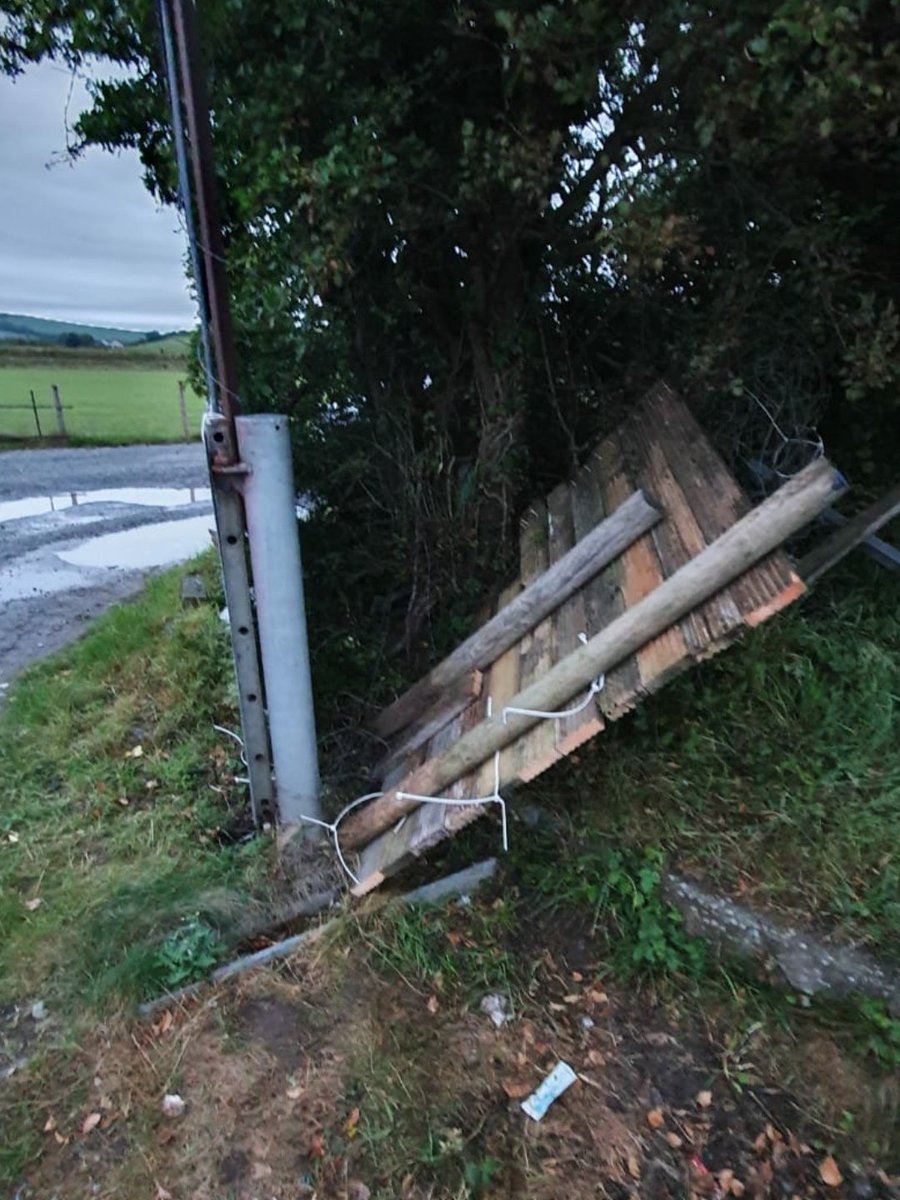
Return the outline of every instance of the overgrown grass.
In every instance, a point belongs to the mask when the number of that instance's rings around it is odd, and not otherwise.
[[[580,838],[642,852],[655,847],[675,866],[786,915],[821,922],[900,958],[900,857],[895,836],[900,820],[900,617],[895,576],[857,558],[823,582],[805,602],[748,637],[741,646],[684,676],[604,733],[588,752],[566,761],[531,787],[528,797],[574,818]]]
[[[229,805],[242,808],[242,791],[231,782],[238,764],[211,725],[235,720],[227,637],[214,605],[182,610],[179,600],[180,569],[153,579],[138,601],[112,609],[80,643],[32,670],[16,685],[0,719],[0,770],[3,782],[0,835],[0,1002],[43,999],[51,1011],[86,1006],[103,1008],[123,997],[140,997],[183,981],[206,968],[219,927],[227,927],[245,892],[264,865],[264,844],[223,845],[221,832],[230,820]],[[213,595],[219,587],[211,553],[201,560]]]

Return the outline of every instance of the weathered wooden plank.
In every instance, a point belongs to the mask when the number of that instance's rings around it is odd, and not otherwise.
[[[900,513],[900,482],[874,503],[855,516],[850,518],[833,534],[818,545],[804,557],[800,564],[799,572],[807,584],[811,584],[838,562],[860,543]]]
[[[418,682],[377,716],[372,727],[381,737],[387,737],[410,724],[438,700],[443,689],[464,673],[487,666],[580,588],[585,581],[620,554],[639,536],[659,519],[660,515],[643,495],[624,497],[618,511],[553,564],[552,569],[535,573],[527,582],[527,587]]]
[[[519,690],[520,648],[515,644],[503,653],[491,667],[486,692],[491,701],[490,712],[499,716],[505,703]],[[472,794],[483,795],[491,792],[494,776],[493,763],[491,759],[475,771],[475,782]],[[501,751],[501,770],[504,776],[511,778],[515,777],[515,748],[509,747]],[[501,593],[500,601],[501,605],[520,591],[521,584],[517,582]],[[487,704],[482,711],[487,717]]]
[[[664,629],[637,650],[637,664],[640,676],[640,691],[649,691],[681,664],[689,652],[685,639],[679,627],[674,624]],[[664,578],[652,540],[646,533],[634,543],[623,557],[621,585],[625,610],[632,608],[658,588]],[[604,497],[613,512],[633,489],[619,436],[615,434],[610,439],[618,453],[607,480]],[[637,693],[619,700],[625,708],[633,706],[637,699]]]
[[[411,753],[430,740],[442,727],[450,722],[468,707],[481,693],[483,682],[483,673],[476,670],[465,674],[449,685],[435,704],[416,722],[402,731],[399,741],[381,761],[375,771],[376,777],[382,778],[393,773],[407,761]]]
[[[521,577],[524,585],[546,572],[572,548],[571,530],[567,530],[561,515],[560,490],[559,486],[548,497],[546,502],[536,508],[528,523],[523,526],[520,542]],[[541,722],[531,728],[511,747],[515,778],[525,783],[557,760],[553,722]],[[555,612],[534,627],[530,637],[521,643],[519,688],[527,686],[549,670],[555,658],[554,633]],[[509,714],[508,721],[514,725],[522,719],[516,714]],[[537,536],[530,522],[537,521]]]
[[[658,437],[658,420],[648,420],[648,410],[643,406],[630,427],[636,448],[646,463],[648,473],[666,518],[653,532],[665,574],[669,575],[709,544],[671,467]],[[729,640],[743,624],[742,615],[729,589],[720,592],[691,615],[704,623],[693,628],[705,635],[700,646],[691,645],[695,657],[704,658],[710,641]],[[664,524],[665,536],[660,532]]]
[[[512,698],[516,708],[552,710],[565,704],[596,676],[653,640],[664,630],[746,570],[835,501],[847,484],[824,457],[803,470],[693,559],[590,640]],[[494,721],[483,721],[443,753],[428,761],[404,783],[403,791],[434,795],[518,737],[522,732]],[[416,806],[394,791],[349,817],[342,832],[342,844],[349,849],[365,844]],[[364,879],[359,887],[366,891]]]

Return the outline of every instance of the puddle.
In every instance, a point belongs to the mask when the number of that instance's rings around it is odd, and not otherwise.
[[[35,496],[9,501],[0,502],[0,522],[45,515],[93,504],[110,503],[172,508],[210,500],[211,496],[210,489],[201,487],[187,488],[163,488],[136,487],[63,493],[46,496]]]
[[[71,550],[57,552],[57,557],[64,562],[79,567],[101,567],[131,570],[171,565],[186,560],[212,545],[210,531],[213,526],[213,517],[207,515],[182,520],[154,523],[88,540]]]

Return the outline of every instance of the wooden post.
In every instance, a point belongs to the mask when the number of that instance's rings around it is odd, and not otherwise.
[[[406,726],[435,704],[444,689],[468,672],[487,667],[599,572],[660,520],[661,514],[639,490],[629,496],[614,513],[600,523],[530,584],[422,679],[378,715],[372,727],[381,737],[387,737]]]
[[[807,584],[812,584],[826,571],[838,562],[855,547],[900,513],[900,482],[871,506],[845,522],[835,533],[813,548],[799,564],[799,573]]]
[[[34,392],[32,388],[30,391],[30,396],[33,413],[36,425],[37,436],[42,439],[42,432],[39,415]]]
[[[190,432],[188,422],[186,403],[185,385],[183,380],[178,380],[180,413],[184,436],[185,440],[190,440]]]
[[[65,422],[63,406],[62,405],[58,386],[54,384],[51,387],[53,401],[55,409],[59,433],[62,437],[67,437],[67,432]]]
[[[824,457],[810,464],[631,608],[507,702],[509,707],[552,712],[566,704],[601,674],[607,672],[755,564],[836,500],[847,486],[845,480]],[[418,806],[407,793],[434,796],[519,737],[542,718],[535,716],[512,715],[506,725],[497,713],[492,720],[483,721],[438,757],[431,759],[379,799],[350,816],[340,830],[344,850],[362,846]]]

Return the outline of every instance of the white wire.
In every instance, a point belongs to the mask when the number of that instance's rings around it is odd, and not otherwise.
[[[605,685],[605,675],[601,674],[591,683],[588,693],[580,703],[570,709],[558,711],[548,711],[528,709],[511,706],[505,706],[502,712],[502,719],[505,726],[508,722],[507,718],[511,714],[536,717],[542,719],[551,719],[560,720],[576,715],[585,709],[590,703],[595,695],[601,691]]]

